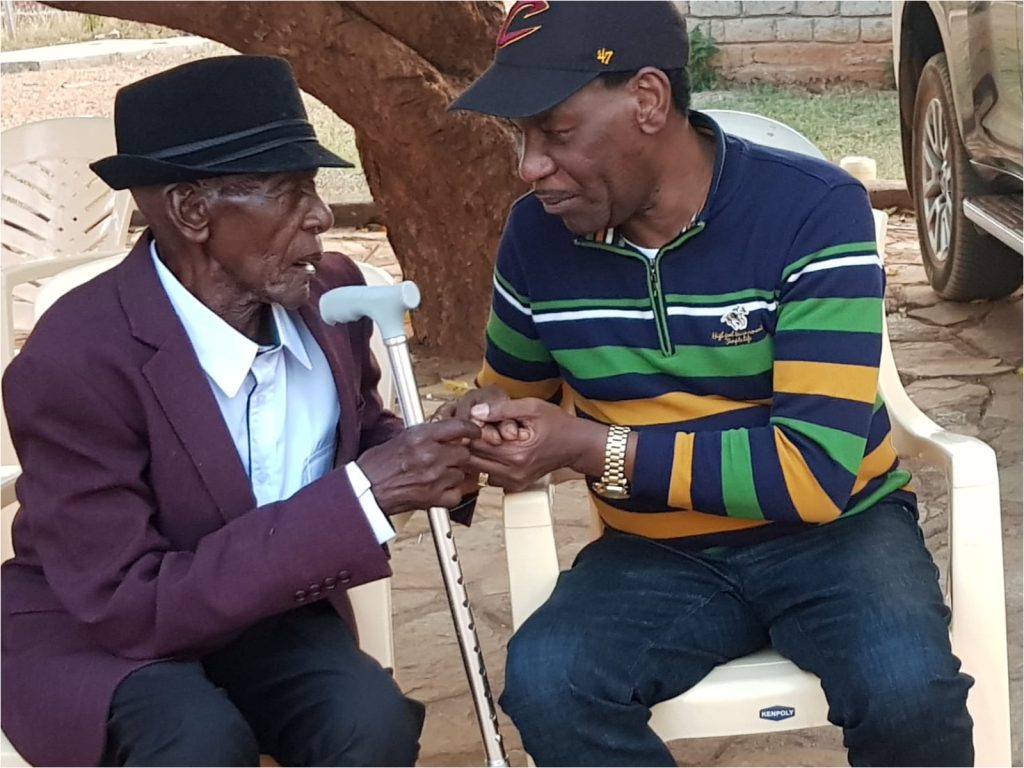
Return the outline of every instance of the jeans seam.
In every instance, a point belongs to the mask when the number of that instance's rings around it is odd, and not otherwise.
[[[657,641],[665,638],[683,621],[689,619],[709,604],[716,598],[727,593],[727,590],[719,590],[709,596],[685,614],[677,617],[667,624],[663,630],[646,642],[627,671],[627,675],[632,682],[629,699],[631,701],[636,700],[637,687],[635,681],[635,672],[640,663],[654,646]]]

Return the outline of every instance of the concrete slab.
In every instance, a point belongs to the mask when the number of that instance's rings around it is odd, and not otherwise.
[[[148,39],[109,39],[0,52],[0,73],[11,73],[77,66],[96,66],[116,63],[125,59],[138,59],[144,57],[179,56],[186,54],[225,49],[224,47],[204,38],[191,36]]]

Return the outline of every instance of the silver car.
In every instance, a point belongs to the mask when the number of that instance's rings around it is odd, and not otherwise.
[[[1022,2],[896,0],[892,4],[894,64],[899,94],[904,169],[915,206],[924,266],[933,289],[945,298],[960,300],[1002,297],[1021,286],[1024,231],[1022,200]]]

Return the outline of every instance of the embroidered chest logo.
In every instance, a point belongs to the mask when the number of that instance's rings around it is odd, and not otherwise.
[[[763,325],[753,328],[749,328],[749,309],[742,305],[737,305],[728,309],[720,318],[720,322],[728,327],[729,331],[716,331],[711,334],[711,340],[730,346],[748,344],[756,340],[764,331]]]
[[[541,24],[525,27],[512,31],[509,27],[518,19],[525,20],[538,15],[550,9],[550,4],[545,0],[519,0],[511,8],[503,24],[498,33],[495,46],[500,49],[525,38],[541,29]]]
[[[720,319],[721,322],[729,326],[733,331],[741,331],[746,330],[748,323],[748,309],[740,304],[729,309]]]

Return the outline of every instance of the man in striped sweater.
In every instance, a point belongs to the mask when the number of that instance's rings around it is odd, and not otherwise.
[[[511,640],[502,706],[517,724],[527,750],[539,764],[672,765],[671,753],[647,725],[651,705],[687,690],[718,664],[772,644],[780,653],[819,676],[854,765],[966,765],[974,762],[966,695],[971,682],[951,652],[937,573],[918,527],[916,503],[891,442],[889,418],[877,390],[885,284],[865,188],[832,164],[726,136],[711,118],[688,109],[686,25],[672,3],[552,3],[536,1],[515,3],[499,34],[495,63],[453,106],[510,119],[519,133],[520,176],[533,187],[510,212],[498,257],[480,388],[449,409],[488,425],[474,446],[475,466],[493,483],[514,490],[553,470],[569,466],[586,476],[606,532],[582,551],[551,597]]]

